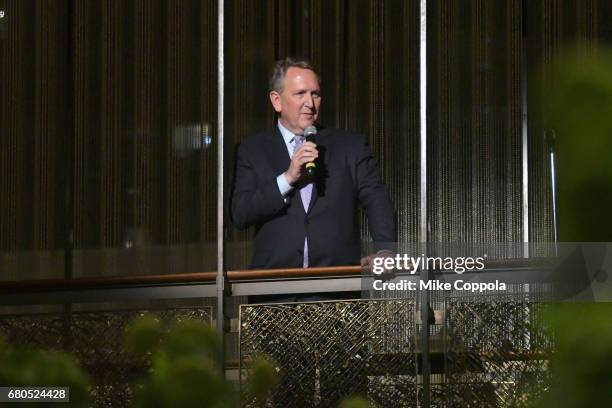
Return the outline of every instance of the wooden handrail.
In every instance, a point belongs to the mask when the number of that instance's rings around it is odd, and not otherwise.
[[[266,269],[248,270],[228,271],[227,276],[230,281],[247,280],[276,279],[286,279],[302,277],[310,277],[314,278],[319,277],[344,276],[351,275],[360,275],[362,270],[361,266],[337,266],[335,267],[324,267],[302,268],[280,269]]]
[[[361,275],[363,268],[359,266],[338,266],[336,267],[293,268],[289,269],[265,269],[249,270],[227,271],[229,281],[248,280],[275,279],[286,279],[302,277],[323,277]],[[552,258],[516,258],[518,259],[485,260],[485,270],[493,270],[503,268],[522,268],[548,265]]]
[[[122,286],[141,286],[163,284],[201,283],[215,283],[217,272],[197,272],[195,273],[153,275],[98,277],[81,277],[69,279],[49,279],[14,281],[0,281],[0,293],[20,291],[39,291],[59,289],[74,289],[99,288]],[[360,266],[348,266],[344,267],[329,267],[307,268],[250,270],[227,271],[229,281],[272,279],[284,279],[302,277],[324,277],[354,275],[359,275],[361,271]]]
[[[16,281],[0,281],[0,292],[4,292],[20,290],[41,290],[64,289],[79,289],[95,287],[100,288],[126,285],[127,286],[153,285],[157,284],[178,283],[214,282],[216,277],[216,272],[202,272],[198,273],[191,273],[159,275],[125,276],[99,277],[83,277],[68,279],[48,279]]]

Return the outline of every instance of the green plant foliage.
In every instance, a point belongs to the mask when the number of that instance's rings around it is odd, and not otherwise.
[[[127,342],[134,351],[141,355],[151,353],[151,367],[147,376],[137,383],[135,397],[131,406],[138,408],[193,407],[209,407],[216,408],[235,407],[239,405],[239,393],[236,386],[227,380],[218,365],[219,356],[222,350],[217,333],[211,328],[198,321],[186,319],[178,322],[170,330],[164,330],[159,323],[152,321],[151,317],[145,316],[136,320],[127,331]],[[271,363],[259,360],[254,362],[246,388],[255,396],[264,398],[273,386],[279,382],[276,373]]]
[[[586,304],[567,303],[551,305],[545,315],[545,320],[550,324],[555,341],[555,351],[551,359],[552,384],[541,400],[533,406],[541,408],[612,407],[612,303],[596,303]]]
[[[254,405],[258,403],[262,406],[271,390],[279,384],[280,380],[279,371],[274,363],[265,359],[260,359],[252,362],[250,369],[249,382],[246,387],[245,396],[249,401],[254,401]]]
[[[607,214],[612,206],[612,105],[612,52],[601,48],[595,52],[575,51],[569,52],[559,59],[555,70],[550,77],[543,77],[548,85],[541,95],[546,128],[554,130],[558,164],[557,178],[558,182],[560,237],[562,241],[596,241],[605,242],[612,241],[612,218]]]
[[[0,358],[12,351],[12,347],[10,345],[4,338],[0,336]]]
[[[194,320],[184,320],[179,322],[169,334],[164,345],[164,350],[168,353],[171,358],[187,355],[215,358],[221,351],[221,344],[217,334],[214,329],[199,322]]]
[[[343,400],[339,406],[339,408],[377,408],[377,406],[368,400],[361,397],[350,397]]]
[[[147,314],[136,320],[126,329],[126,345],[128,350],[137,354],[144,356],[149,354],[158,347],[161,338],[163,333],[161,324],[159,320],[153,316]]]
[[[28,350],[10,346],[4,339],[0,338],[0,385],[4,386],[41,387],[61,386],[70,388],[70,403],[66,404],[39,402],[35,403],[23,403],[18,405],[22,407],[60,407],[64,406],[77,407],[88,407],[90,403],[90,395],[89,390],[90,382],[87,376],[79,367],[74,357],[66,353],[54,351]]]

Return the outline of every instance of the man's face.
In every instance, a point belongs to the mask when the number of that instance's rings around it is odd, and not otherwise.
[[[304,130],[313,124],[317,118],[321,100],[319,84],[316,74],[312,70],[292,67],[287,70],[283,90],[279,93],[275,91],[270,91],[270,99],[275,111],[279,113],[280,117],[280,121],[283,126],[295,134],[303,134]]]

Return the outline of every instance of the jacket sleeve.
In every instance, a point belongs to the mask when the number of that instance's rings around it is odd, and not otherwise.
[[[355,167],[355,182],[357,187],[358,199],[360,204],[366,213],[369,227],[374,243],[383,244],[383,245],[374,245],[378,248],[385,248],[397,240],[395,212],[392,205],[388,189],[381,180],[378,165],[369,147],[367,139],[364,135],[358,135],[357,139]]]
[[[264,176],[266,169],[256,167],[254,152],[250,151],[245,145],[240,145],[236,157],[235,173],[231,197],[231,220],[238,229],[244,229],[252,225],[256,225],[273,216],[285,208],[285,202],[279,190],[276,179],[277,175]]]

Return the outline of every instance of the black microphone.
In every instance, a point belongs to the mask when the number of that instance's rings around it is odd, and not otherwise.
[[[315,143],[315,137],[317,133],[317,130],[315,126],[310,126],[305,129],[304,133],[305,141],[309,141]],[[309,176],[314,176],[316,169],[316,163],[313,161],[305,164],[306,171]]]

